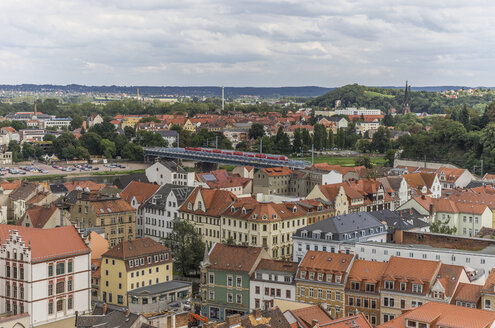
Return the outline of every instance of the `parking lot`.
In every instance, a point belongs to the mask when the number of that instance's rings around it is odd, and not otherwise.
[[[143,163],[99,164],[80,165],[64,164],[49,165],[40,163],[35,163],[28,165],[4,165],[0,166],[0,176],[5,178],[12,177],[36,176],[60,174],[68,175],[85,173],[90,174],[93,172],[106,171],[111,171],[117,174],[121,171],[144,169],[149,166]]]

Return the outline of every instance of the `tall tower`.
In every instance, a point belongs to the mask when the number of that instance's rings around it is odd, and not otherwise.
[[[224,95],[224,86],[222,86],[222,112],[224,112],[224,106],[225,102]]]
[[[409,97],[409,89],[407,80],[406,79],[405,96],[403,106],[403,113],[404,115],[409,113],[411,112],[410,108]]]

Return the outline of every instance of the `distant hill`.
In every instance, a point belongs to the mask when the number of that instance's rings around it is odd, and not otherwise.
[[[392,108],[396,108],[398,112],[401,112],[404,99],[404,88],[386,87],[387,88],[375,87],[369,87],[356,84],[344,86],[330,91],[309,101],[306,105],[319,107],[334,108],[337,100],[341,102],[341,107],[363,107],[387,111]],[[437,91],[452,90],[458,90],[463,87],[451,86],[445,87],[423,87],[436,90],[432,91],[419,90],[423,88],[412,88],[410,95],[410,107],[413,112],[445,113],[445,109],[449,107],[466,105],[471,107],[475,107],[481,110],[489,103],[495,100],[495,92],[491,91],[487,92],[483,95],[470,96],[468,95],[456,98],[448,98]]]
[[[221,97],[221,88],[212,86],[192,86],[188,87],[172,86],[107,86],[89,86],[73,84],[64,86],[60,85],[46,85],[22,84],[20,85],[0,85],[0,90],[11,91],[46,92],[85,93],[119,93],[136,94],[138,87],[141,95],[148,96],[170,95],[177,96]],[[225,97],[255,96],[266,97],[314,97],[322,95],[333,89],[313,86],[303,86],[301,87],[225,87]]]

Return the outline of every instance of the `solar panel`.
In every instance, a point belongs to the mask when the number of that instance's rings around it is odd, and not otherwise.
[[[215,176],[212,174],[205,174],[204,176],[203,174],[203,179],[206,181],[215,181],[217,180]]]

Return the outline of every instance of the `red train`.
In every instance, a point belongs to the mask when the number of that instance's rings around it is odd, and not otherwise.
[[[186,152],[187,151],[192,151],[210,153],[221,154],[235,156],[240,156],[254,158],[267,159],[284,161],[288,161],[288,158],[285,156],[258,154],[246,153],[238,151],[231,152],[218,149],[211,149],[195,147],[185,147]]]

